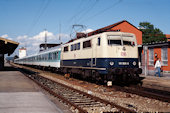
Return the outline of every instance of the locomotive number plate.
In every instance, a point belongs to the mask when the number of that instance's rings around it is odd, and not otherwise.
[[[119,62],[119,65],[129,65],[129,62]]]

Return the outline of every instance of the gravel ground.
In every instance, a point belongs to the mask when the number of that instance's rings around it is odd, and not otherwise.
[[[112,90],[109,88],[104,87],[100,85],[98,85],[91,83],[86,82],[71,78],[69,79],[65,79],[63,76],[52,73],[39,71],[41,76],[43,76],[56,81],[72,87],[77,89],[88,93],[101,98],[104,99],[109,100],[112,102],[116,103],[120,105],[128,108],[132,108],[132,109],[137,111],[138,112],[170,112],[170,103],[164,102],[158,100],[152,99],[146,98],[148,97],[143,97],[133,94],[122,92],[116,90]]]
[[[104,87],[100,85],[95,85],[97,84],[90,83],[83,81],[77,80],[72,78],[68,79],[66,79],[62,76],[58,75],[57,77],[56,74],[47,73],[45,73],[47,72],[39,74],[42,76],[47,77],[56,81],[72,87],[88,93],[101,98],[104,99],[109,100],[112,102],[117,103],[122,106],[129,108],[130,108],[137,111],[138,112],[169,112],[170,110],[170,103],[164,102],[158,100],[152,99],[146,98],[148,97],[143,97],[133,94],[122,92],[114,90],[112,90],[109,88]],[[46,75],[48,74],[48,76]]]

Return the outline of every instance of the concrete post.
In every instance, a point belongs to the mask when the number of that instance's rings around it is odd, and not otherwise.
[[[148,57],[147,59],[147,53],[148,47],[146,46],[144,46],[144,50],[145,58],[145,76],[149,75],[148,74],[147,61]]]

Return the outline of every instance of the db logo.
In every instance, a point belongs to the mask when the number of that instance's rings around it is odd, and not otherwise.
[[[126,56],[126,52],[121,52],[121,56]]]

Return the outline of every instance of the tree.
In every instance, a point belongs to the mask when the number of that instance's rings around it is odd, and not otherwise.
[[[148,22],[140,22],[139,24],[139,28],[143,33],[143,37],[142,35],[143,41],[143,43],[148,43],[160,41],[166,41],[167,40],[165,36],[161,30],[157,28],[153,27],[155,26]]]

